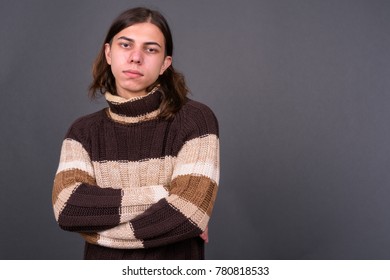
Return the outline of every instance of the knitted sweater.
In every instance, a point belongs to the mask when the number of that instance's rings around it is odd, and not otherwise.
[[[79,119],[72,124],[63,142],[59,165],[54,182],[52,199],[55,217],[60,227],[65,230],[79,232],[87,242],[113,248],[150,248],[174,243],[197,236],[204,231],[209,221],[217,193],[219,176],[219,150],[218,123],[212,111],[203,104],[189,99],[172,119],[165,120],[158,117],[162,93],[157,89],[145,96],[128,100],[108,93],[105,94],[109,107]]]

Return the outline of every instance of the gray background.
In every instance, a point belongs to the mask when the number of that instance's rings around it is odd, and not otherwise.
[[[390,78],[390,0],[320,0],[173,1],[42,1],[4,1],[0,2],[0,90],[1,94],[0,181],[0,259],[82,259],[83,241],[77,234],[61,231],[55,222],[51,204],[51,188],[59,157],[61,142],[69,126],[76,118],[106,106],[104,100],[90,102],[86,95],[91,76],[91,66],[112,20],[124,9],[140,5],[158,9],[167,17],[173,32],[175,44],[174,65],[186,75],[194,99],[208,104],[219,118],[221,145],[221,173],[220,190],[210,226],[210,242],[207,246],[207,259],[390,259],[390,213],[389,209],[390,157]]]

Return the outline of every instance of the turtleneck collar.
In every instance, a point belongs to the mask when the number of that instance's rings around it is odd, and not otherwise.
[[[157,86],[145,96],[128,99],[118,96],[110,94],[112,93],[106,92],[105,95],[106,100],[109,106],[108,111],[108,115],[112,120],[123,123],[136,123],[153,119],[159,115],[160,111],[159,107],[161,103],[162,93]]]

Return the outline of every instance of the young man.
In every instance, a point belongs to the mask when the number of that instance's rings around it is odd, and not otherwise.
[[[207,106],[187,98],[188,91],[183,76],[172,67],[173,42],[168,24],[159,12],[143,8],[135,8],[124,12],[112,23],[93,69],[93,81],[90,87],[90,95],[94,97],[103,93],[109,107],[79,119],[72,124],[63,142],[59,164],[53,188],[53,206],[56,219],[62,229],[80,233],[86,241],[84,259],[204,259],[204,242],[208,240],[207,228],[217,193],[219,177],[219,148],[218,123],[213,113]]]

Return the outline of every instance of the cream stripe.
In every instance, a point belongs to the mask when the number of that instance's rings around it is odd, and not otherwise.
[[[205,230],[209,221],[210,217],[204,212],[195,205],[188,201],[176,195],[171,195],[167,200],[172,206],[178,210],[185,216],[189,219],[198,227],[202,230]]]
[[[91,160],[87,152],[82,145],[77,141],[69,138],[64,140],[62,145],[59,166],[56,174],[60,173],[61,171],[73,169],[79,169],[88,173],[91,177],[95,177],[94,176],[93,166],[91,164]]]
[[[216,159],[218,155],[219,151],[219,140],[217,136],[213,134],[209,134],[209,135],[198,137],[190,140],[185,143],[181,149],[179,154],[185,154],[187,155],[183,158],[187,158],[191,161],[195,160],[193,159],[199,160]]]
[[[161,185],[156,186],[150,186],[139,188],[127,188],[122,190],[123,195],[122,202],[122,206],[131,206],[138,205],[151,204],[155,203],[161,199],[168,196],[168,191]]]
[[[131,227],[130,228],[130,223],[122,223],[117,226],[113,228],[106,230],[98,232],[100,235],[101,236],[109,238],[112,238],[126,240],[132,240],[136,239],[133,231]]]
[[[186,163],[203,162],[214,161],[219,165],[219,141],[216,135],[211,134],[209,135],[200,137],[192,139],[186,142],[181,149],[177,157],[180,163]]]
[[[123,223],[128,222],[132,219],[146,211],[151,205],[145,204],[143,205],[125,206],[120,208],[120,223]]]
[[[147,96],[152,94],[158,90],[159,86],[155,86],[149,93],[145,94],[147,95],[139,96],[127,99],[117,95],[114,95],[109,92],[105,92],[105,98],[109,101],[114,104],[120,104],[129,103],[146,98]]]
[[[109,108],[108,112],[111,118],[116,121],[124,123],[135,123],[139,122],[156,118],[160,113],[160,109],[158,109],[149,113],[142,115],[141,115],[134,117],[129,117],[122,115],[116,114]]]
[[[144,248],[144,246],[141,240],[123,240],[113,239],[101,236],[100,235],[98,241],[97,239],[97,244],[102,246],[119,249],[137,249]]]
[[[59,216],[66,204],[66,203],[74,191],[81,183],[77,183],[62,190],[58,196],[58,198],[53,206],[55,218],[58,221]]]
[[[91,177],[94,177],[94,173],[93,166],[83,161],[77,160],[73,160],[75,161],[61,162],[60,161],[59,166],[56,174],[57,174],[63,171],[75,169],[79,169],[79,170],[87,172]]]
[[[177,177],[183,175],[196,175],[205,176],[218,183],[219,177],[219,169],[215,164],[214,162],[210,162],[206,163],[200,162],[202,163],[190,164],[186,164],[177,166],[174,171],[172,176],[172,180]]]
[[[134,231],[130,224],[131,223],[123,223],[111,229],[99,232],[99,237],[98,244],[104,246],[115,248],[143,248],[143,244],[141,240],[135,238]]]
[[[144,189],[145,186],[166,185],[173,179],[179,176],[184,175],[196,174],[201,176],[205,176],[218,183],[220,174],[219,169],[219,162],[211,161],[180,164],[174,157],[167,157],[160,159],[155,159],[139,162],[117,162],[113,161],[107,162],[93,162],[94,176],[96,176],[97,185],[104,188],[106,187],[110,187],[118,189],[129,188],[140,188]],[[175,167],[174,168],[175,162],[177,162]]]
[[[130,221],[133,218],[142,213],[153,204],[158,202],[159,200],[168,196],[169,194],[164,186],[160,185],[161,186],[151,186],[139,188],[127,188],[122,191],[123,195],[121,205],[120,222],[122,223]]]
[[[175,158],[169,156],[159,159],[152,159],[140,162],[133,162],[123,161],[119,162],[115,161],[101,162],[92,162],[95,172],[96,182],[101,188],[110,187],[119,189],[126,188],[140,188],[146,186],[167,185],[170,181],[172,175]]]

